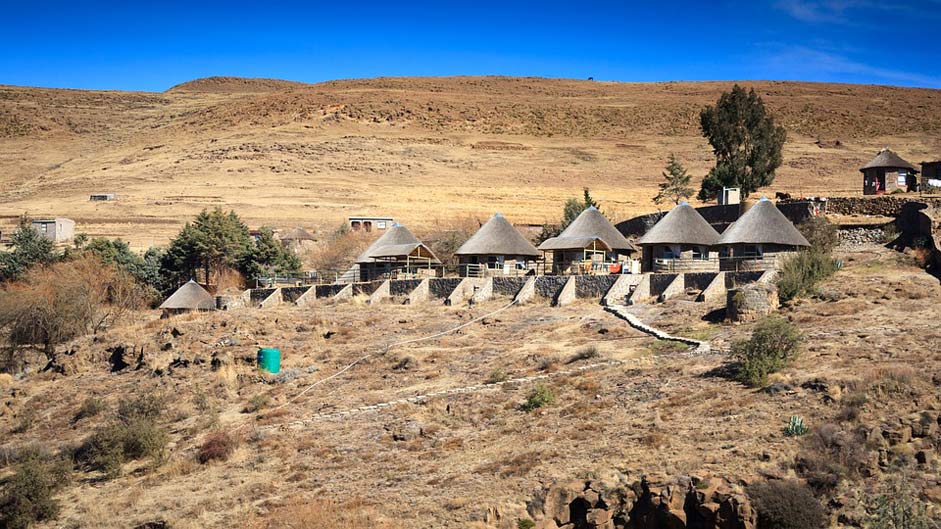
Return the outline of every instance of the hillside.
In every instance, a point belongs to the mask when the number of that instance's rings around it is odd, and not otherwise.
[[[562,201],[588,185],[614,220],[654,210],[652,198],[668,153],[674,152],[698,180],[714,162],[708,145],[698,134],[698,112],[732,85],[728,82],[624,83],[505,77],[395,78],[334,81],[311,85],[274,80],[219,77],[189,81],[161,93],[62,90],[0,86],[0,221],[11,225],[20,214],[69,216],[79,222],[79,230],[93,235],[122,236],[138,248],[162,243],[202,207],[234,207],[251,225],[302,226],[323,234],[352,214],[390,214],[422,231],[467,216],[484,218],[499,210],[518,223],[541,223],[558,217]],[[941,90],[787,82],[749,82],[789,133],[784,164],[770,193],[779,190],[802,194],[858,194],[858,168],[885,144],[912,162],[941,157]],[[120,199],[112,203],[89,203],[89,193],[116,192]]]

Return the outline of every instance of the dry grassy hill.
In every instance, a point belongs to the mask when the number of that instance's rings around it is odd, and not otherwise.
[[[617,219],[649,211],[666,155],[672,151],[700,178],[714,161],[698,129],[698,112],[731,86],[731,82],[621,83],[506,77],[392,78],[334,81],[312,85],[277,80],[218,77],[182,83],[163,93],[64,90],[0,86],[0,216],[9,225],[19,214],[69,216],[79,221],[79,230],[94,235],[121,236],[139,247],[163,243],[187,219],[204,207],[233,207],[253,225],[304,226],[317,230],[331,229],[351,214],[390,214],[421,229],[469,215],[483,218],[499,210],[517,222],[540,223],[557,217],[562,201],[589,185],[607,213]],[[885,144],[913,162],[941,156],[941,90],[787,82],[746,82],[757,90],[789,133],[784,164],[773,189],[806,194],[858,193],[858,168]],[[121,198],[115,203],[89,203],[88,194],[113,191]]]

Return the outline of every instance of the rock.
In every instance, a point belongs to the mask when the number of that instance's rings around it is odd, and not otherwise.
[[[890,446],[907,443],[911,441],[912,437],[912,427],[907,425],[903,425],[885,433],[886,439]]]
[[[423,424],[417,421],[407,421],[403,423],[395,425],[389,425],[384,428],[391,434],[394,441],[400,442],[412,440],[423,435]]]
[[[740,322],[753,321],[773,313],[780,305],[777,288],[774,284],[757,282],[738,288],[729,289],[727,295],[726,314],[731,321]]]
[[[932,453],[925,450],[920,450],[915,453],[915,459],[919,465],[925,466],[930,465]]]
[[[937,505],[941,505],[941,486],[935,486],[937,487],[924,488],[921,493],[920,496],[923,501]]]

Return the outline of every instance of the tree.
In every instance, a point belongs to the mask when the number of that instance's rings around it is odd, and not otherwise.
[[[762,100],[753,89],[748,91],[736,84],[730,92],[723,93],[715,106],[707,106],[700,114],[702,132],[711,145],[717,159],[716,165],[704,179],[699,194],[701,200],[712,200],[723,187],[738,187],[745,196],[773,182],[775,171],[782,163],[782,151],[786,136],[785,128],[775,125],[773,118],[767,114]]]
[[[45,237],[32,226],[30,219],[23,215],[16,231],[12,235],[11,240],[15,249],[10,253],[0,253],[0,280],[6,281],[15,279],[25,272],[34,265],[49,265],[58,259],[53,242]]]
[[[293,253],[287,250],[279,241],[275,239],[273,230],[269,227],[262,227],[253,246],[247,254],[240,268],[247,277],[269,277],[273,276],[288,277],[295,276],[301,272],[301,260]]]
[[[667,200],[671,200],[675,204],[677,204],[693,195],[694,191],[689,185],[691,177],[681,163],[676,159],[675,155],[671,153],[668,159],[668,163],[662,175],[666,181],[659,184],[660,192],[653,198],[654,203],[659,205]]]
[[[220,207],[210,211],[203,210],[192,223],[187,223],[178,235],[171,242],[161,261],[161,268],[166,278],[172,283],[178,284],[195,277],[199,272],[203,273],[203,281],[210,282],[214,273],[220,273],[227,269],[240,269],[240,265],[246,262],[246,257],[252,248],[252,241],[247,227],[234,211],[224,212]]]

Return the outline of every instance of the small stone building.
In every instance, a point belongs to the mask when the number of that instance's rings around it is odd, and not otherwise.
[[[296,227],[281,233],[278,237],[282,245],[287,249],[291,250],[296,254],[300,253],[304,250],[313,246],[316,240],[314,236],[306,230],[300,227]]]
[[[179,288],[158,307],[163,310],[164,316],[189,312],[214,310],[216,306],[215,298],[199,284],[192,280],[190,280]]]
[[[719,234],[695,209],[685,202],[681,202],[663,217],[645,234],[637,241],[643,250],[642,270],[656,273],[679,272],[706,272],[719,270],[719,259],[714,247],[719,239]]]
[[[56,243],[71,241],[74,237],[75,231],[75,222],[67,218],[53,218],[51,219],[38,219],[32,220],[32,226],[44,237]]]
[[[543,242],[537,249],[544,252],[552,252],[552,271],[556,274],[604,274],[626,270],[630,266],[631,256],[637,253],[637,247],[624,237],[606,217],[596,208],[592,206],[586,209],[560,234]]]
[[[431,250],[419,240],[404,226],[400,224],[394,224],[358,257],[356,263],[359,269],[359,281],[367,281],[405,276],[434,276],[440,262]]]
[[[363,231],[367,232],[378,231],[384,231],[392,228],[395,224],[394,218],[390,217],[374,216],[352,216],[348,218],[348,226],[354,231]]]
[[[458,259],[460,275],[476,277],[522,275],[534,270],[535,263],[540,255],[539,250],[533,245],[500,213],[497,213],[455,252]]]
[[[921,162],[921,191],[930,191],[933,187],[936,190],[941,187],[941,161],[930,161],[926,162]]]
[[[863,195],[876,195],[893,192],[900,189],[904,191],[917,191],[917,170],[914,165],[906,161],[889,149],[885,147],[869,162],[860,169],[863,175]]]
[[[803,248],[809,247],[808,241],[772,202],[763,196],[736,221],[724,231],[719,240],[721,269],[729,271],[751,271],[775,269],[779,268],[784,260]]]

